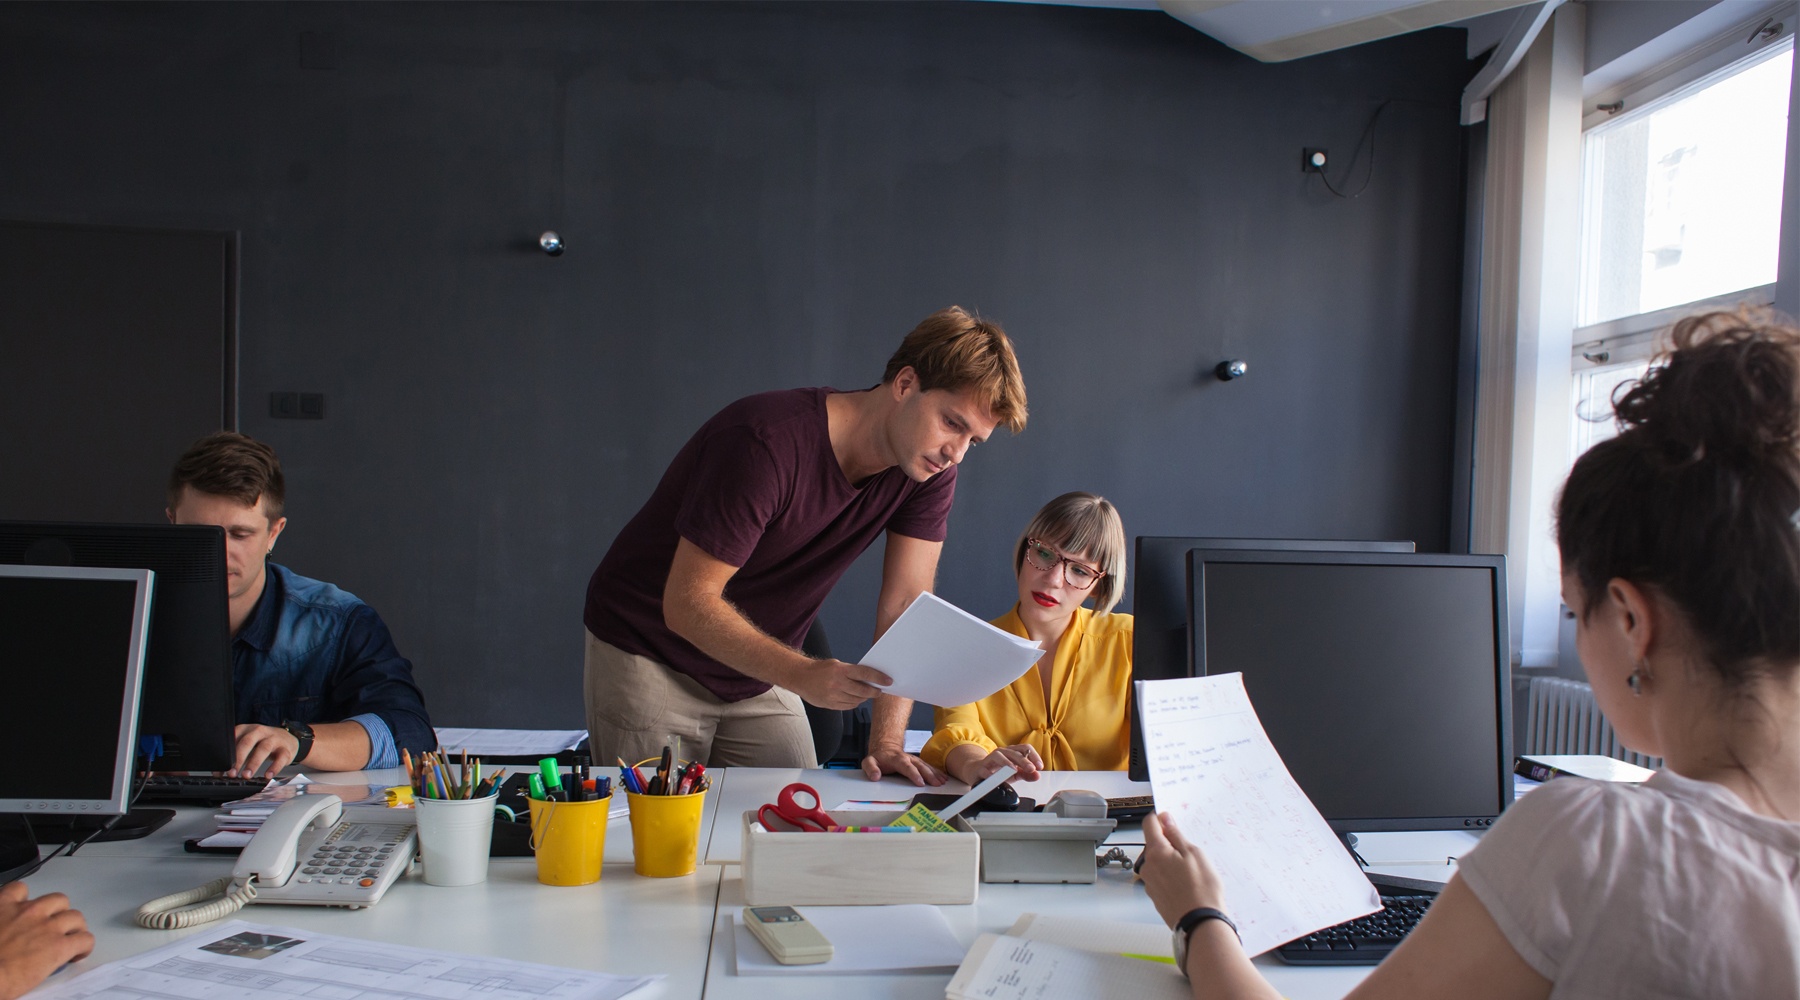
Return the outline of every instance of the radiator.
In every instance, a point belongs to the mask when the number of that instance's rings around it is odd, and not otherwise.
[[[1611,725],[1602,717],[1589,683],[1553,677],[1531,677],[1529,683],[1525,753],[1546,754],[1592,754],[1609,756],[1652,769],[1660,768],[1662,760],[1631,751],[1620,744]]]

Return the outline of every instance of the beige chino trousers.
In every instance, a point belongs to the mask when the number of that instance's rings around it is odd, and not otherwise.
[[[592,759],[600,767],[615,766],[617,758],[632,763],[659,757],[672,736],[680,736],[682,757],[705,763],[708,767],[739,766],[814,768],[818,766],[810,729],[800,696],[778,687],[743,701],[725,702],[692,679],[653,659],[626,652],[585,632],[586,640],[585,667],[585,698]]]

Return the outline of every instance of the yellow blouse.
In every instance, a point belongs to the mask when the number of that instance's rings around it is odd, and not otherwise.
[[[1052,695],[1047,708],[1039,668],[1035,665],[1004,690],[972,704],[934,710],[934,734],[920,754],[927,763],[942,770],[948,753],[957,746],[973,742],[989,752],[1003,745],[1032,744],[1050,770],[1123,770],[1128,766],[1129,746],[1128,702],[1131,680],[1133,616],[1117,613],[1097,618],[1090,609],[1077,608],[1059,643],[1052,669]],[[991,624],[1014,635],[1027,635],[1015,608]]]

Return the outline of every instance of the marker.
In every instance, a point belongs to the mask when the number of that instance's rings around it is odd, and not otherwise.
[[[547,799],[542,778],[539,774],[534,773],[529,776],[528,787],[530,798],[542,801]]]
[[[539,766],[542,785],[545,791],[545,797],[549,799],[556,799],[567,800],[567,794],[563,788],[559,769],[555,757],[547,757],[539,760]]]

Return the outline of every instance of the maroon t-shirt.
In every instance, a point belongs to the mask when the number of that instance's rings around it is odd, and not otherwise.
[[[726,702],[757,696],[772,687],[716,661],[670,630],[663,621],[662,596],[679,538],[684,537],[715,558],[740,568],[725,587],[723,596],[770,636],[798,648],[831,588],[854,561],[884,530],[933,542],[944,540],[955,487],[955,465],[919,484],[892,466],[856,487],[845,478],[829,441],[825,387],[762,393],[733,402],[704,424],[676,455],[649,500],[619,534],[589,581],[584,618],[587,629],[597,638],[626,651],[651,658],[691,677]]]

